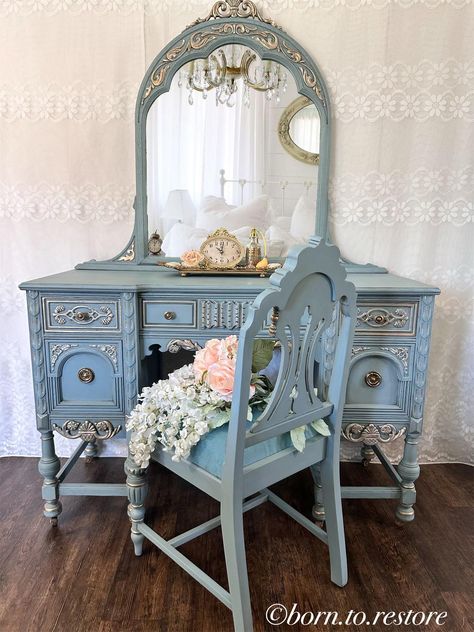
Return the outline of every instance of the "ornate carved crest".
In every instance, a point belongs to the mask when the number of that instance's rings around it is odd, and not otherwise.
[[[249,0],[222,0],[215,3],[208,15],[204,18],[199,18],[189,26],[193,26],[213,19],[222,18],[237,18],[254,18],[277,27],[274,21],[263,17],[253,2]]]

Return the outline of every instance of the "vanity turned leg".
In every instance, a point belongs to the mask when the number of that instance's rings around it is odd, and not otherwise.
[[[43,515],[50,519],[52,526],[57,526],[58,522],[58,517],[62,510],[62,506],[59,500],[59,489],[58,482],[56,477],[60,469],[60,461],[55,452],[54,439],[53,431],[49,430],[41,432],[41,457],[38,465],[38,469],[44,480],[42,488],[42,497],[45,501]]]
[[[147,493],[147,489],[146,470],[140,468],[129,456],[125,462],[124,470],[127,476],[126,480],[129,503],[127,511],[131,524],[131,537],[134,547],[135,555],[140,556],[142,552],[144,537],[139,530],[139,525],[144,522],[145,510],[144,504]]]
[[[372,445],[366,444],[364,443],[361,448],[361,453],[362,463],[364,467],[368,467],[371,462],[375,457],[375,453],[373,449]]]
[[[93,462],[94,458],[98,457],[99,450],[98,447],[98,443],[96,439],[92,439],[94,440],[88,442],[87,446],[84,452],[86,459],[86,463],[89,463],[88,464]]]
[[[414,520],[415,515],[413,506],[416,500],[415,482],[419,476],[420,472],[420,468],[418,462],[418,444],[420,437],[420,432],[408,433],[405,439],[405,444],[403,456],[397,468],[399,474],[402,479],[400,503],[397,508],[396,513],[397,518],[403,522],[409,522]]]
[[[322,486],[320,472],[320,468],[319,464],[310,467],[311,473],[313,478],[314,486],[314,504],[312,510],[312,515],[316,522],[319,526],[323,524],[325,520],[325,511],[322,490]]]

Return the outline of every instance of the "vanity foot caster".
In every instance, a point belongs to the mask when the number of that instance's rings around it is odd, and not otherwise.
[[[53,517],[51,518],[50,519],[50,523],[52,527],[57,527],[58,525],[58,517]]]
[[[92,456],[86,456],[85,462],[87,463],[85,464],[89,464],[93,463],[93,462],[96,457]]]

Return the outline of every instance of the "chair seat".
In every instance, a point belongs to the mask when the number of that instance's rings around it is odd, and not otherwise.
[[[213,430],[203,437],[192,449],[188,460],[199,467],[218,478],[221,478],[223,464],[225,459],[228,428],[228,423],[214,430]],[[284,434],[274,437],[248,447],[244,450],[244,466],[250,465],[267,457],[293,446],[289,432],[285,432]],[[311,427],[306,431],[307,437],[311,437],[317,434]],[[247,421],[247,431],[251,430],[252,422]]]

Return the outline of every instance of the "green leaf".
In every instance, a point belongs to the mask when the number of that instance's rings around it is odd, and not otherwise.
[[[254,343],[252,359],[252,372],[257,373],[268,365],[272,358],[275,341],[266,339],[256,339]]]
[[[311,422],[312,427],[320,434],[324,436],[330,436],[331,434],[329,427],[326,422],[325,422],[321,419]]]
[[[302,427],[295,428],[290,431],[290,436],[294,447],[300,452],[304,450],[306,442],[306,438],[305,434],[306,426],[300,426]]]
[[[210,411],[207,416],[208,424],[210,429],[215,429],[227,423],[230,419],[230,408],[225,408],[227,409],[221,410],[215,409],[214,411]]]

